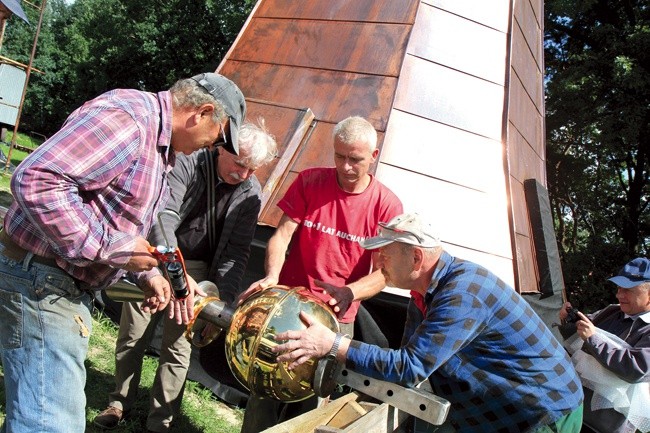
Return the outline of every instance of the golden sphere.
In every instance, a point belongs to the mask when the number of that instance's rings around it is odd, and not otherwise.
[[[325,303],[314,296],[304,287],[290,288],[286,286],[275,286],[251,296],[234,312],[231,325],[226,336],[226,356],[231,370],[238,381],[254,395],[289,402],[304,400],[314,394],[312,383],[317,365],[317,361],[311,360],[290,371],[286,370],[286,364],[276,362],[277,355],[271,349],[281,343],[276,342],[275,335],[284,331],[305,329],[306,325],[299,318],[300,311],[304,311],[335,332],[340,331],[336,317]]]

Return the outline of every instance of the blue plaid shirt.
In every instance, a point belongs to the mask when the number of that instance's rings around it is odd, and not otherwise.
[[[431,284],[424,299],[424,314],[412,299],[409,305],[402,346],[399,350],[385,349],[355,341],[351,343],[347,356],[347,367],[365,375],[411,387],[428,378],[435,393],[452,404],[448,419],[458,432],[528,432],[550,424],[579,407],[583,399],[582,387],[569,358],[563,348],[527,302],[509,286],[482,266],[455,258],[443,251],[433,275]]]

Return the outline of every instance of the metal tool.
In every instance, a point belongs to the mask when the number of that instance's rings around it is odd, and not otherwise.
[[[164,226],[161,219],[161,214],[168,214],[180,219],[180,216],[176,213],[168,210],[164,210],[158,213],[158,220],[159,228],[165,240],[166,245],[160,245],[156,247],[150,247],[149,251],[161,264],[161,268],[166,278],[169,282],[174,293],[174,297],[179,300],[185,299],[189,294],[189,286],[187,278],[187,272],[181,251],[176,247],[170,245],[164,229]]]
[[[338,384],[347,385],[354,389],[397,408],[407,413],[434,425],[442,425],[446,419],[450,408],[450,403],[432,393],[415,388],[406,388],[399,385],[366,376],[345,368],[342,364],[335,360],[321,359],[318,364],[314,377],[313,385],[315,393],[321,397],[325,397],[331,394]]]

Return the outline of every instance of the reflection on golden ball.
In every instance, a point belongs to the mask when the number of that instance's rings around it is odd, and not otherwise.
[[[252,394],[287,402],[293,402],[303,400],[313,395],[312,383],[317,363],[312,360],[291,371],[286,370],[286,364],[276,363],[276,355],[270,350],[278,344],[275,340],[276,334],[290,330],[305,329],[305,325],[299,318],[300,311],[304,311],[335,332],[339,330],[338,321],[328,306],[303,287],[291,288],[284,286],[275,286],[252,296],[235,311],[226,339],[226,357],[234,375]]]

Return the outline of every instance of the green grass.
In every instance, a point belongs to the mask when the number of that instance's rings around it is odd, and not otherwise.
[[[115,365],[114,360],[114,352],[117,333],[117,326],[107,317],[96,311],[93,315],[93,331],[90,338],[89,349],[86,365],[87,374],[86,393],[87,402],[86,413],[87,424],[86,433],[106,432],[91,425],[93,418],[106,407],[109,392],[113,390],[114,384],[113,377]],[[195,382],[187,381],[180,415],[176,417],[172,431],[186,433],[236,433],[240,431],[243,414],[242,409],[234,409],[216,399],[210,390]],[[137,400],[130,417],[125,424],[111,431],[118,433],[133,433],[146,431],[146,423],[149,401],[149,393],[158,363],[158,358],[146,356],[143,365],[142,376]],[[4,421],[5,400],[3,374],[0,366],[0,424]]]
[[[41,144],[43,140],[34,138],[18,132],[16,143],[17,147],[11,150],[10,161],[11,165],[17,166],[29,153],[21,148],[32,149],[36,149]],[[10,191],[9,184],[11,176],[11,172],[7,168],[6,163],[0,164],[0,191],[8,192]],[[6,135],[5,141],[0,144],[0,149],[6,157],[9,153],[10,144],[13,136],[13,134],[10,130]]]

